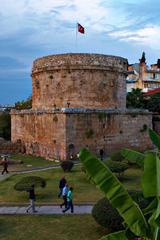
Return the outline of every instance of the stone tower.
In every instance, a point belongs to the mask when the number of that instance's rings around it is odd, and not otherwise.
[[[126,147],[138,148],[142,150],[151,146],[151,144],[145,131],[141,131],[144,125],[151,126],[151,115],[147,112],[130,112],[126,111],[126,82],[127,60],[120,57],[96,54],[62,54],[58,55],[53,55],[41,58],[34,61],[32,71],[32,110],[12,111],[12,141],[17,141],[19,138],[25,147],[27,153],[42,156],[46,158],[57,158],[62,160],[67,159],[76,155],[82,147],[87,147],[97,155],[102,148],[106,154],[121,148]]]

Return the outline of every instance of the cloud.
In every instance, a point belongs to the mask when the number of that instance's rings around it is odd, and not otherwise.
[[[159,45],[160,39],[160,26],[152,25],[148,25],[141,29],[135,30],[129,30],[117,31],[109,33],[110,36],[120,40],[123,41],[130,42],[134,42],[143,45],[151,47],[156,49],[160,49]]]
[[[30,78],[31,66],[34,59],[44,55],[59,53],[80,51],[78,52],[92,52],[124,56],[128,58],[134,59],[137,53],[136,60],[143,49],[151,52],[149,56],[158,55],[160,37],[160,19],[159,15],[160,7],[159,0],[118,0],[65,0],[0,0],[0,66],[0,88],[6,90],[3,83],[5,78],[7,87],[7,82],[13,83],[17,82],[14,86],[15,94],[19,94],[21,87],[24,94],[25,89],[30,89]],[[76,26],[77,21],[85,27],[85,35],[78,35],[78,50],[75,46]],[[14,92],[10,90],[10,97]]]

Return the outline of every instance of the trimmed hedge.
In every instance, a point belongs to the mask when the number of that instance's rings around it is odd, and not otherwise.
[[[68,160],[69,161],[63,161],[61,162],[61,166],[64,172],[70,172],[72,169],[74,165],[74,163],[73,162]]]
[[[108,200],[108,199],[104,197],[105,198],[100,199],[94,206],[92,210],[92,215],[96,222],[103,227],[108,229],[111,233],[112,232],[124,229],[123,225],[122,224],[123,220],[121,216],[119,215],[118,211],[114,208],[112,206]]]
[[[124,171],[128,169],[129,167],[127,163],[122,162],[118,162],[110,160],[107,160],[103,162],[106,164],[106,165],[112,172],[121,174],[125,172]]]
[[[110,157],[112,161],[114,161],[121,162],[125,160],[122,154],[121,155],[121,151],[117,151],[113,153],[112,153]]]
[[[15,184],[14,189],[18,191],[27,191],[31,190],[33,185],[36,187],[43,187],[43,189],[46,185],[46,183],[45,179],[42,178],[37,176],[26,176],[28,177],[23,177],[19,182]]]

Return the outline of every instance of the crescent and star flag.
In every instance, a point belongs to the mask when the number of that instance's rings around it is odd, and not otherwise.
[[[79,32],[82,34],[86,33],[85,32],[85,29],[84,28],[81,24],[77,23],[78,31]]]

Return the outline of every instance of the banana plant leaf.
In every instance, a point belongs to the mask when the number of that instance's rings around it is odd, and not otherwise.
[[[137,236],[146,236],[148,226],[146,221],[142,212],[138,206],[132,199],[129,195],[125,188],[123,186],[113,173],[98,159],[92,155],[90,153],[87,149],[83,149],[80,153],[80,158],[88,174],[96,185],[105,195],[109,200],[111,203],[113,207],[115,207],[123,218],[129,229]]]
[[[101,238],[100,240],[128,240],[128,239],[126,235],[126,230],[122,230],[124,231],[120,231],[113,233],[109,234]]]
[[[153,212],[157,207],[158,201],[156,197],[146,208],[142,209],[144,215],[147,215]]]
[[[160,197],[160,160],[158,154],[155,152],[148,152],[145,154],[144,165],[144,174],[143,174],[141,183],[144,196],[145,197],[152,197],[157,196],[155,197]]]
[[[127,149],[122,149],[121,152],[122,155],[128,162],[137,164],[138,166],[143,167],[144,163],[144,159],[145,155],[139,152],[132,150],[125,148]]]
[[[151,129],[148,130],[148,131],[150,138],[155,146],[160,150],[160,137],[156,132]]]

